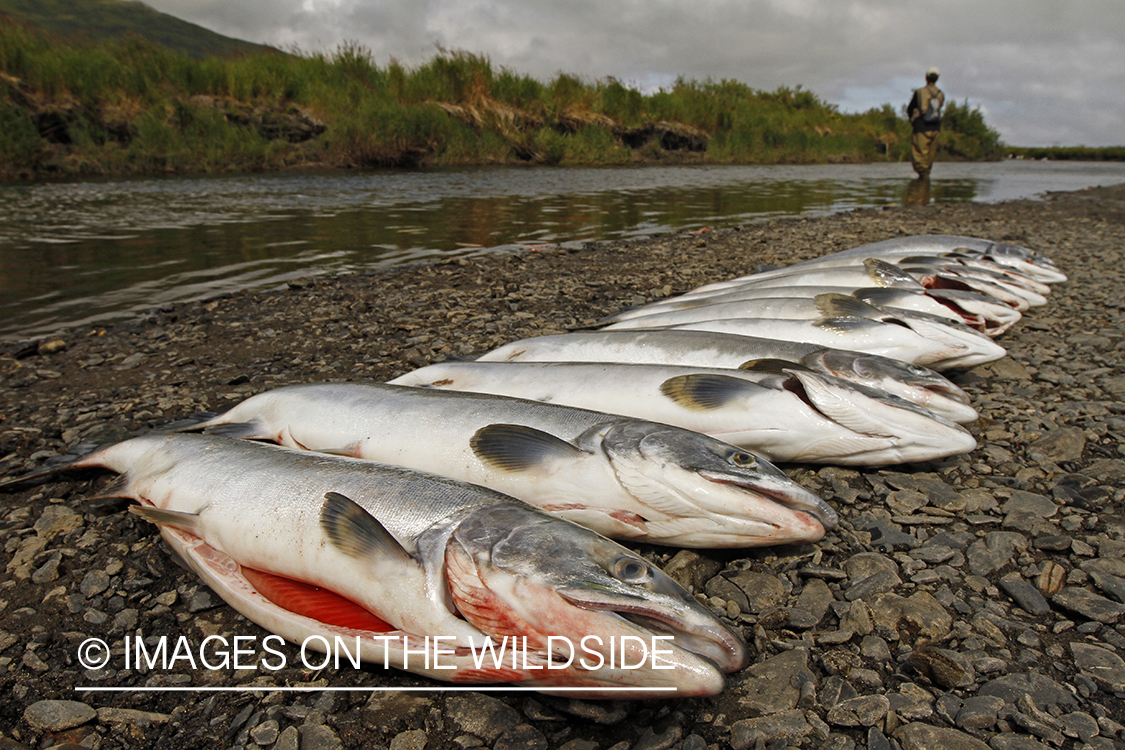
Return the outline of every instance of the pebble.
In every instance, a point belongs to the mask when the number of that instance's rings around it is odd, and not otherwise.
[[[24,712],[23,716],[24,720],[35,729],[54,732],[66,730],[84,724],[97,718],[97,712],[90,706],[81,702],[69,700],[41,700],[30,705]]]

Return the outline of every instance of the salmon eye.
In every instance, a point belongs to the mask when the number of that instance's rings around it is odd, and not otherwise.
[[[626,557],[622,557],[615,562],[613,568],[613,575],[620,580],[627,583],[637,584],[642,583],[648,580],[652,577],[650,568],[644,561],[634,558]]]
[[[737,466],[742,467],[747,467],[754,466],[757,462],[755,458],[752,454],[746,452],[738,451],[730,455],[730,461]]]

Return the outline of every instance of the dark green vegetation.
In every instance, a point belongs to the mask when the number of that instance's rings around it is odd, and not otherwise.
[[[1007,150],[1010,156],[1032,159],[1069,160],[1094,161],[1125,161],[1125,146],[1092,148],[1083,146],[1071,147],[1056,147],[1009,147]]]
[[[670,89],[646,95],[613,79],[591,82],[561,73],[548,83],[493,66],[482,55],[443,51],[417,68],[376,64],[368,50],[346,43],[331,54],[285,54],[273,49],[230,56],[192,56],[207,44],[155,44],[134,34],[104,39],[53,36],[33,25],[0,18],[0,178],[111,174],[135,174],[273,170],[300,167],[356,167],[499,164],[756,163],[812,163],[899,160],[909,156],[909,127],[890,104],[863,114],[845,114],[801,87],[761,91],[735,81],[677,81]],[[968,104],[950,103],[941,149],[945,159],[995,159],[1004,155],[998,136]],[[121,0],[80,0],[98,7],[145,7]],[[8,6],[32,6],[31,0],[0,0]],[[67,1],[47,0],[39,8]]]

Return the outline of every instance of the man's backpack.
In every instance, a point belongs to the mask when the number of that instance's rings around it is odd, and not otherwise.
[[[934,123],[940,121],[942,108],[944,97],[940,95],[930,95],[926,108],[921,112],[921,119],[927,123]]]

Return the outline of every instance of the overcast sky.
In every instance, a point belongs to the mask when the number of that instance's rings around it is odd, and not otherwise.
[[[946,97],[979,108],[1008,145],[1125,145],[1125,0],[696,0],[253,0],[144,0],[150,6],[232,37],[306,51],[332,51],[344,40],[368,46],[380,66],[395,58],[408,66],[426,61],[441,47],[486,55],[494,64],[547,81],[561,71],[594,80],[611,76],[649,92],[682,76],[689,79],[735,79],[760,89],[800,85],[846,111],[862,111],[887,102],[901,108],[930,65],[939,67]]]

